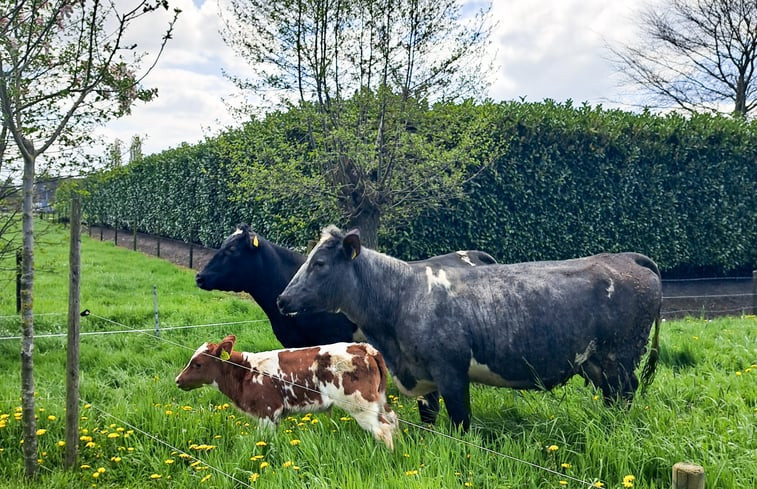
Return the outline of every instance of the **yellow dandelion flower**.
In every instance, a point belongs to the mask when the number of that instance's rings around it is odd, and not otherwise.
[[[222,435],[216,435],[215,434],[214,439],[221,439],[222,437]]]
[[[198,460],[190,464],[190,467],[195,467],[197,466],[202,462]]]
[[[262,463],[261,461],[259,468],[261,471],[266,468],[270,465],[267,461],[263,461]]]
[[[600,481],[597,481],[593,483],[593,487],[602,488],[604,487],[604,483]]]
[[[624,480],[622,483],[623,487],[627,489],[633,488],[634,485],[632,481],[628,481]]]
[[[106,471],[107,470],[103,467],[99,467],[97,470],[98,473],[105,473]]]
[[[560,480],[559,483],[560,485],[564,486],[568,484],[568,481],[564,480]]]
[[[170,465],[174,463],[176,461],[173,459],[166,459],[164,462],[165,464]]]
[[[106,436],[110,439],[119,438],[121,435],[119,433],[113,432],[114,433],[110,433]]]
[[[546,447],[547,452],[552,453],[556,452],[559,448],[558,446],[553,444],[554,445],[548,445],[550,446]]]
[[[117,432],[122,433],[126,430],[122,427],[118,427],[116,430]]]
[[[267,444],[265,441],[258,441],[256,444],[256,446],[260,447],[264,447],[268,445]]]
[[[93,442],[89,442],[84,446],[87,448],[93,448],[97,445]]]
[[[193,410],[192,406],[186,405],[181,408],[181,409],[188,412]]]
[[[352,418],[345,416],[344,416],[340,418],[341,421],[346,422],[352,420]]]
[[[208,481],[212,476],[212,474],[208,474],[202,478],[200,482],[200,483],[204,483]]]
[[[80,466],[80,469],[85,470],[87,470],[91,468],[90,465],[84,464]]]
[[[166,409],[165,413],[168,417],[169,416],[173,414],[173,411],[171,410],[167,410]]]
[[[312,419],[311,422],[311,424],[316,424],[320,421],[317,419]]]
[[[561,468],[565,469],[569,469],[571,468],[571,464],[569,463],[562,463],[561,466]]]
[[[635,480],[635,476],[631,474],[624,476],[623,480],[626,481],[630,482],[634,482]]]
[[[292,466],[293,464],[293,462],[289,460],[285,462],[282,465],[283,468],[287,468]]]
[[[405,472],[406,477],[407,476],[414,476],[418,475],[418,470],[409,470]]]
[[[98,472],[94,472],[92,475],[93,478],[98,478],[100,475],[100,473]]]
[[[58,418],[57,417],[53,415],[50,415],[46,418],[50,421],[54,421]]]
[[[594,402],[595,401],[599,400],[599,395],[594,395],[593,398]]]
[[[65,447],[66,443],[65,441],[61,440],[57,442],[57,445],[60,447]]]
[[[302,442],[298,439],[293,439],[289,441],[290,445],[295,446],[299,445]]]
[[[259,473],[252,473],[249,478],[250,481],[252,482],[256,482],[259,478],[260,477]]]
[[[735,373],[736,376],[741,376],[742,374],[742,372],[740,371],[738,371],[736,372]]]
[[[180,456],[179,457],[183,459],[191,458],[190,454],[182,453],[178,455]]]
[[[44,429],[39,429],[36,431],[36,435],[39,436],[43,436],[46,432],[48,430]]]
[[[464,484],[465,487],[471,487],[473,486],[472,482],[468,481],[467,480]]]
[[[155,473],[150,475],[150,479],[157,480],[162,478],[162,475]]]
[[[122,459],[121,457],[115,456],[113,458],[112,456],[110,460],[116,463],[119,463]]]
[[[87,435],[84,435],[80,437],[80,441],[90,442],[92,441],[92,437]]]
[[[91,408],[91,404],[86,404],[82,407],[85,409],[89,409]]]
[[[262,455],[256,455],[250,458],[251,461],[256,461],[260,460],[265,457]]]

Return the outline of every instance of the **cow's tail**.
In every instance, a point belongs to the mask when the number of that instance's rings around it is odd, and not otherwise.
[[[660,318],[659,311],[654,323],[654,329],[651,347],[641,374],[641,394],[643,395],[652,382],[654,378],[657,362],[659,358],[659,342]]]

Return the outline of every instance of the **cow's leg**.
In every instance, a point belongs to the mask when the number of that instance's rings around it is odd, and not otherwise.
[[[638,380],[635,374],[633,361],[619,361],[614,353],[610,353],[602,358],[592,357],[582,365],[582,376],[590,381],[596,387],[602,390],[605,403],[611,405],[621,399],[629,403],[633,398],[638,385]]]
[[[421,422],[430,424],[434,424],[440,409],[439,400],[439,391],[435,391],[427,394],[418,399],[418,406]]]
[[[463,369],[462,373],[454,372],[453,373],[447,372],[441,377],[437,383],[439,388],[439,392],[443,398],[450,419],[454,425],[458,428],[462,427],[463,431],[467,431],[470,426],[470,416],[469,379],[467,375],[467,371]]]

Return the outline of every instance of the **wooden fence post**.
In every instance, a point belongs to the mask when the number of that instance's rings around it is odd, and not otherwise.
[[[137,229],[136,220],[135,220],[132,225],[133,225],[133,250],[136,251],[137,251]]]
[[[672,489],[705,489],[705,476],[703,467],[693,464],[683,462],[679,462],[673,466],[672,479]]]
[[[757,270],[753,270],[752,277],[752,313],[757,316]]]
[[[64,467],[70,469],[76,466],[79,438],[79,376],[80,306],[81,223],[80,200],[79,196],[74,196],[72,202],[70,223],[69,284],[66,380],[66,422]]]

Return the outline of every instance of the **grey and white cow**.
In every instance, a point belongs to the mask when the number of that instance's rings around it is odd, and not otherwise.
[[[602,254],[578,259],[465,268],[421,268],[361,246],[357,229],[346,233],[330,225],[277,301],[282,314],[294,314],[321,310],[340,311],[361,328],[370,342],[382,353],[400,391],[411,397],[439,389],[452,422],[467,429],[470,423],[469,382],[523,389],[551,389],[578,374],[602,390],[607,402],[620,398],[631,400],[639,384],[634,371],[644,354],[653,322],[656,326],[651,352],[656,354],[661,300],[661,280],[656,264],[648,257],[635,253]],[[645,384],[651,381],[657,355],[650,354],[642,379]]]

